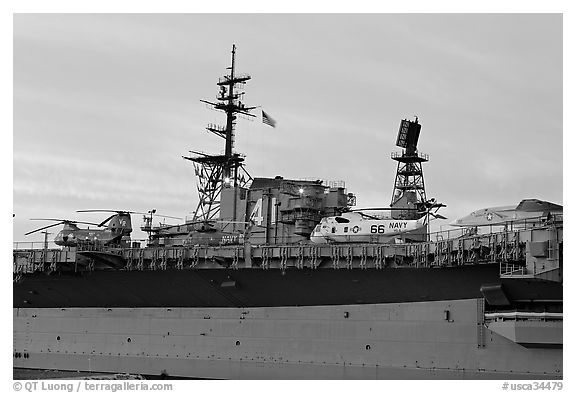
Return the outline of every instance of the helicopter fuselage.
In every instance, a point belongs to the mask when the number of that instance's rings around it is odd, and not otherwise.
[[[96,230],[98,229],[82,229],[78,228],[76,229],[64,229],[57,234],[54,239],[55,244],[60,246],[71,247],[77,246],[79,242],[107,244],[123,236],[122,233],[113,233],[108,229]]]
[[[326,243],[330,242],[343,243],[350,243],[379,242],[388,241],[399,236],[399,235],[417,230],[425,226],[425,217],[417,220],[377,219],[367,219],[355,213],[349,213],[342,216],[324,217],[315,228],[311,235],[310,240],[314,243]]]
[[[71,223],[65,223],[64,228],[55,236],[54,241],[56,245],[67,247],[76,247],[80,243],[91,243],[108,244],[120,239],[124,236],[129,236],[132,230],[131,225],[131,221],[129,216],[118,215],[111,219],[108,227],[101,229],[82,229]]]
[[[201,231],[194,231],[181,233],[167,234],[156,234],[151,237],[150,244],[160,245],[189,246],[215,246],[238,245],[243,244],[244,240],[244,233],[237,233],[225,232],[217,230]]]

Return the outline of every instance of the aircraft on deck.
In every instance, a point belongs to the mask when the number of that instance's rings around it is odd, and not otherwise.
[[[446,217],[430,212],[430,208],[427,212],[420,212],[424,215],[416,220],[384,218],[380,218],[360,211],[365,209],[344,213],[339,216],[323,217],[310,236],[311,243],[380,243],[391,242],[405,234],[424,228],[431,217],[443,219]],[[435,204],[430,207],[438,208],[446,206],[441,204]],[[392,210],[390,209],[379,209],[382,210]]]
[[[524,199],[517,205],[494,207],[480,209],[473,212],[450,223],[449,225],[463,227],[471,227],[515,224],[521,224],[525,222],[537,223],[546,221],[556,216],[562,215],[563,210],[563,206],[549,202],[536,199]]]
[[[162,225],[155,227],[149,228],[149,245],[196,246],[215,246],[236,245],[243,244],[244,238],[244,227],[250,222],[240,221],[216,220],[200,220],[198,221],[190,221],[183,224],[171,225]],[[238,224],[240,229],[236,229],[230,224]]]
[[[77,247],[79,243],[88,244],[97,244],[101,245],[120,244],[123,242],[130,241],[130,235],[132,231],[131,214],[145,214],[136,212],[104,209],[93,209],[91,210],[79,210],[76,212],[109,212],[113,214],[98,224],[90,222],[75,221],[64,219],[34,219],[32,220],[51,221],[56,221],[56,223],[25,233],[27,235],[60,225],[64,225],[63,229],[55,236],[54,241],[56,245],[67,247]],[[75,224],[83,224],[94,225],[95,229],[87,228],[80,228]]]
[[[125,225],[121,226],[120,220],[124,218],[120,216],[106,221],[111,221],[107,228],[100,229],[80,228],[75,224],[88,224],[97,227],[103,226],[103,224],[99,224],[87,222],[62,219],[34,219],[32,220],[51,221],[57,221],[56,223],[25,233],[27,235],[59,225],[64,225],[62,230],[58,232],[54,239],[55,244],[59,246],[70,247],[76,247],[80,243],[93,243],[108,244],[120,240],[127,230],[131,232],[131,228]],[[130,221],[123,221],[129,225]]]

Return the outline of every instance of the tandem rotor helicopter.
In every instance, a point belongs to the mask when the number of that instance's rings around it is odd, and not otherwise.
[[[124,241],[130,241],[130,235],[132,231],[132,224],[130,214],[143,214],[146,219],[152,220],[152,216],[156,211],[155,209],[145,213],[130,211],[102,209],[77,210],[77,212],[83,213],[88,212],[108,212],[115,213],[99,223],[49,218],[31,219],[37,221],[57,221],[53,224],[45,226],[26,233],[24,235],[29,235],[53,227],[60,225],[64,225],[62,230],[55,236],[54,241],[56,245],[67,247],[77,247],[79,243],[107,245],[121,244]],[[105,227],[102,229],[80,228],[75,224],[83,224],[94,225],[97,227]],[[165,216],[156,214],[157,217],[162,217],[178,219],[178,217]]]

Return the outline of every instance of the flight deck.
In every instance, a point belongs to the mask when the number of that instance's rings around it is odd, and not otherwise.
[[[133,241],[128,247],[109,247],[87,244],[76,247],[44,248],[41,243],[14,243],[13,257],[15,280],[21,273],[44,272],[73,272],[116,269],[125,271],[146,270],[221,268],[226,269],[324,269],[376,269],[409,267],[416,268],[442,267],[494,263],[500,263],[502,277],[542,278],[561,282],[563,226],[560,216],[539,226],[517,228],[484,233],[468,233],[464,230],[456,230],[433,233],[429,235],[433,240],[425,242],[391,244],[367,243],[332,244],[252,245],[247,241],[240,245],[220,246],[194,246],[132,247],[141,243]]]

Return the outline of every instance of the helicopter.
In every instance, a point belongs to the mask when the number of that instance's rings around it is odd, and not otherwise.
[[[425,203],[426,210],[406,208],[386,208],[358,209],[345,212],[338,216],[324,217],[314,229],[310,237],[311,243],[380,243],[395,242],[400,235],[416,231],[424,227],[431,218],[445,219],[445,217],[436,213],[440,207],[446,206],[433,200]],[[423,215],[418,219],[396,219],[379,217],[373,214],[363,213],[367,210],[416,210],[418,215]],[[436,209],[434,213],[430,211]]]
[[[94,225],[98,227],[103,226],[99,224],[89,222],[47,218],[48,219],[33,219],[31,220],[50,221],[57,221],[56,223],[25,233],[27,235],[60,225],[64,225],[63,229],[55,236],[54,241],[56,245],[67,247],[76,247],[79,242],[92,242],[111,243],[123,235],[117,234],[114,228],[109,227],[104,229],[81,229],[75,224],[83,224]]]
[[[244,229],[232,231],[227,230],[228,225],[233,224],[249,224],[248,222],[238,221],[204,220],[192,221],[177,225],[161,225],[150,229],[149,245],[164,246],[172,245],[175,246],[215,246],[236,245],[243,244],[244,238]]]
[[[28,232],[24,235],[27,235],[60,225],[64,225],[63,229],[55,236],[54,241],[57,245],[67,247],[77,247],[79,243],[96,243],[108,245],[114,244],[118,245],[126,241],[130,242],[130,235],[132,231],[131,217],[130,214],[146,214],[137,212],[129,211],[102,209],[91,209],[87,210],[79,210],[76,212],[112,212],[113,214],[101,222],[97,223],[64,219],[56,219],[50,218],[44,219],[34,219],[32,220],[52,221],[56,221],[56,223]],[[83,224],[94,225],[97,227],[106,227],[102,229],[79,228],[76,224]]]
[[[148,233],[149,239],[152,239],[153,234],[164,228],[168,228],[177,226],[179,225],[167,225],[161,224],[157,227],[152,227],[153,219],[154,214],[158,217],[168,218],[175,219],[181,219],[180,217],[176,217],[164,215],[157,214],[157,209],[153,209],[145,213],[139,213],[143,215],[143,222],[140,228],[142,231]]]
[[[156,209],[152,209],[146,213],[141,212],[106,209],[89,209],[87,210],[77,210],[77,212],[85,213],[86,212],[112,212],[113,214],[99,224],[101,226],[108,223],[108,229],[119,239],[125,242],[130,242],[130,236],[132,229],[131,214],[142,214],[143,216],[144,222],[141,228],[142,230],[151,234],[153,230],[152,225],[152,216],[176,219],[180,219],[179,217],[175,217],[164,215],[156,214]]]

